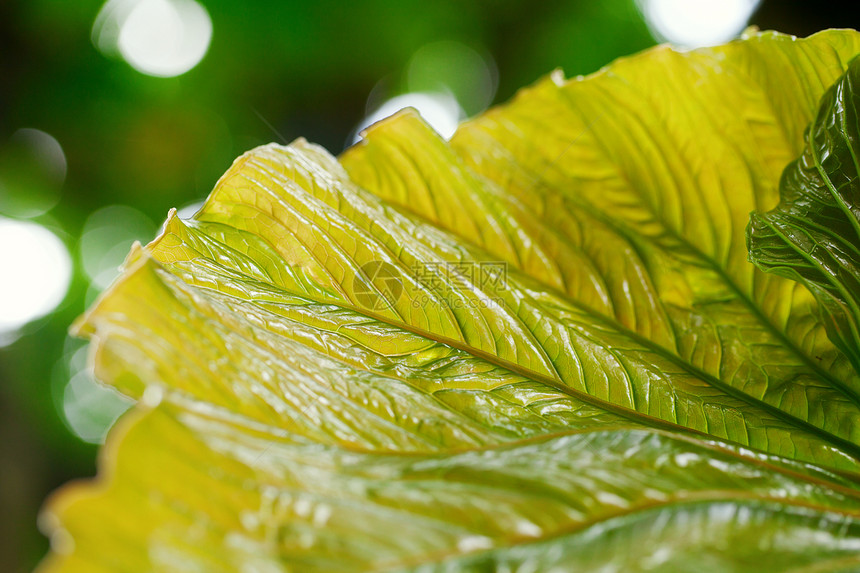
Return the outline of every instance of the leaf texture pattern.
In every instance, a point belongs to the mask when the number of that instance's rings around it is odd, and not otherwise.
[[[850,358],[856,370],[860,370],[860,308],[858,298],[860,291],[860,194],[860,125],[858,117],[860,62],[854,62],[844,76],[826,92],[817,116],[806,133],[806,146],[801,157],[789,165],[781,178],[781,202],[770,212],[753,214],[749,230],[750,259],[761,269],[796,280],[804,285],[815,295],[823,310],[822,317],[832,340]]]
[[[827,88],[842,76],[860,47],[860,33],[834,30],[801,40],[772,33],[755,34],[725,46],[682,53],[661,47],[615,63],[593,76],[565,81],[556,73],[462,127],[448,143],[409,111],[377,125],[339,159],[304,141],[258,148],[237,159],[192,221],[171,215],[157,240],[130,253],[122,275],[75,327],[93,339],[95,374],[139,403],[110,433],[99,482],[67,486],[44,512],[55,550],[42,566],[48,571],[684,571],[826,570],[860,568],[860,379],[849,352],[826,336],[828,306],[809,282],[762,271],[749,262],[745,231],[750,212],[771,210],[779,200],[779,172],[803,150],[803,133]]]

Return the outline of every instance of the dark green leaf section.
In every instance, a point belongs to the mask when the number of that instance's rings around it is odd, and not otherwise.
[[[753,213],[748,231],[750,258],[759,268],[799,281],[812,291],[822,307],[822,317],[832,340],[850,359],[860,373],[860,179],[858,175],[860,152],[860,124],[857,116],[860,97],[860,58],[855,58],[842,78],[823,95],[817,116],[805,134],[806,146],[803,154],[786,168],[780,184],[781,200],[777,207],[766,213]]]

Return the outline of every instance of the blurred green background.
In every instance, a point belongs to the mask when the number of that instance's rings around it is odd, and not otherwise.
[[[21,0],[0,4],[0,571],[30,571],[48,548],[37,528],[37,512],[47,494],[70,479],[94,475],[96,450],[111,422],[128,407],[125,400],[94,382],[87,368],[85,344],[66,335],[69,325],[114,277],[133,240],[150,241],[172,206],[188,217],[237,155],[259,144],[303,136],[337,154],[354,141],[359,127],[412,104],[445,136],[455,125],[559,66],[570,76],[592,72],[614,59],[665,40],[688,46],[722,42],[736,35],[748,23],[802,36],[827,27],[858,27],[851,15],[819,3],[740,0],[444,0],[432,2],[414,0],[235,2],[224,0]]]

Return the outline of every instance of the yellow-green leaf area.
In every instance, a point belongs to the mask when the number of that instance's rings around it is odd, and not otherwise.
[[[860,563],[860,379],[851,362],[828,338],[820,304],[804,284],[757,269],[748,259],[745,231],[751,211],[768,211],[778,203],[780,173],[803,150],[803,134],[826,90],[844,74],[860,48],[860,33],[831,30],[803,40],[772,33],[754,34],[724,46],[681,53],[663,46],[616,62],[590,77],[565,80],[557,72],[463,126],[447,143],[410,111],[372,127],[363,141],[337,158],[305,141],[256,148],[235,161],[193,220],[170,215],[159,238],[129,255],[122,275],[75,326],[92,340],[96,375],[139,402],[107,438],[99,481],[65,488],[48,506],[44,519],[55,549],[42,566],[47,571],[446,571],[661,570],[735,571],[852,569]]]

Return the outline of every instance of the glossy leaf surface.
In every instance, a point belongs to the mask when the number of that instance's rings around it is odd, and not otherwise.
[[[802,282],[815,295],[824,311],[822,315],[831,338],[860,371],[860,230],[860,124],[858,120],[860,61],[854,61],[846,74],[827,91],[817,115],[805,136],[806,144],[803,154],[786,169],[781,182],[781,202],[766,214],[754,214],[749,231],[750,257],[761,269]]]
[[[824,93],[860,50],[860,34],[835,30],[804,40],[762,33],[724,47],[681,53],[662,47],[616,63],[592,76],[563,82],[557,73],[462,127],[448,144],[409,111],[376,126],[339,160],[307,142],[260,147],[237,159],[193,221],[170,216],[159,239],[131,253],[122,276],[76,326],[93,340],[98,377],[140,402],[109,437],[101,483],[69,487],[54,500],[44,518],[56,545],[46,570],[339,571],[759,570],[764,562],[777,569],[848,570],[860,562],[860,377],[825,332],[824,310],[804,284],[756,269],[749,261],[744,232],[750,213],[776,206],[780,172],[803,148],[803,133]]]

